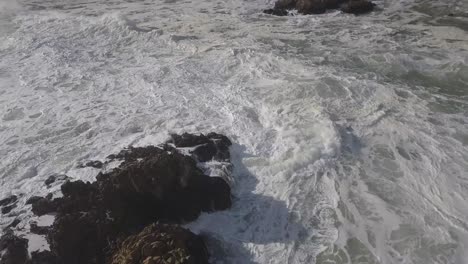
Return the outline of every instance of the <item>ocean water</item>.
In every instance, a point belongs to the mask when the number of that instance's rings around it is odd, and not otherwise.
[[[0,227],[7,226],[18,214],[22,220],[18,227],[27,227],[30,220],[38,220],[27,213],[30,209],[23,204],[30,195],[60,194],[58,185],[48,189],[42,182],[53,173],[66,174],[74,179],[93,180],[98,171],[92,168],[78,169],[76,164],[89,159],[102,159],[128,145],[159,144],[171,133],[216,131],[232,138],[234,204],[231,210],[203,215],[187,227],[205,237],[211,251],[213,263],[297,263],[468,264],[468,2],[461,0],[393,0],[375,1],[379,9],[365,16],[354,16],[332,11],[322,15],[278,17],[262,14],[261,10],[273,6],[273,1],[259,0],[26,0],[16,1],[0,0],[0,198],[12,194],[20,195],[19,206],[8,215],[1,215]],[[29,248],[46,248],[38,237],[33,237]]]

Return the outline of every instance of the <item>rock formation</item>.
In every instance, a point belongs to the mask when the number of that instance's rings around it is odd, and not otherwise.
[[[298,11],[298,13],[306,15],[311,14],[320,14],[324,13],[328,10],[333,9],[339,9],[344,12],[353,14],[357,15],[367,13],[373,10],[376,5],[368,0],[277,0],[273,9],[268,9],[264,11],[264,13],[281,16],[288,15],[288,11],[294,9]]]
[[[208,256],[202,238],[176,225],[197,219],[201,212],[208,212],[228,209],[231,205],[231,197],[230,186],[223,178],[206,176],[201,169],[197,167],[197,162],[215,161],[226,162],[230,161],[229,147],[232,143],[225,136],[214,133],[204,135],[171,135],[171,140],[160,146],[131,147],[107,158],[111,160],[120,160],[121,164],[117,168],[97,174],[95,182],[67,181],[60,187],[64,197],[52,199],[52,196],[30,198],[27,203],[32,204],[32,212],[38,216],[54,212],[55,218],[52,226],[46,228],[30,223],[31,233],[45,234],[50,247],[50,252],[37,252],[31,255],[30,263],[104,264],[165,263],[208,263]],[[178,149],[184,148],[191,156],[184,155]],[[48,179],[49,184],[54,181]]]

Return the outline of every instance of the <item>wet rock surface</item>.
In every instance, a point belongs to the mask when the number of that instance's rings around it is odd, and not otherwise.
[[[172,135],[169,141],[160,146],[130,147],[108,157],[109,161],[120,160],[121,164],[117,168],[97,174],[95,182],[67,181],[61,185],[62,197],[53,199],[51,194],[46,197],[30,197],[26,203],[32,205],[32,212],[39,216],[52,213],[56,216],[51,227],[42,227],[33,222],[30,223],[30,233],[45,235],[51,251],[35,252],[28,263],[102,264],[107,263],[208,263],[208,254],[201,238],[177,225],[196,219],[200,213],[228,209],[231,205],[231,193],[229,184],[222,178],[208,176],[197,166],[197,162],[214,161],[230,163],[229,147],[231,143],[227,137],[214,133],[205,135],[194,135],[190,134]],[[47,186],[59,179],[55,176],[46,181]],[[180,152],[180,148],[187,148],[181,152],[191,154],[186,156]]]
[[[273,9],[264,10],[264,13],[281,16],[287,15],[289,10],[297,10],[298,13],[306,15],[311,14],[320,14],[324,13],[328,10],[339,9],[343,12],[358,15],[370,12],[375,8],[375,4],[370,1],[366,0],[277,0],[275,4]]]

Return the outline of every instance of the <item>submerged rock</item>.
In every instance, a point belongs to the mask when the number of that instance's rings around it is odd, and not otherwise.
[[[5,206],[1,208],[1,213],[4,214],[8,214],[13,209],[16,207],[16,204],[10,204],[12,205]]]
[[[56,175],[52,175],[47,178],[44,182],[44,184],[48,187],[49,187],[54,183],[59,182],[57,181],[62,181],[62,182],[70,178],[66,175],[58,174]]]
[[[100,161],[94,160],[90,161],[89,161],[83,164],[81,164],[77,167],[83,168],[88,167],[97,168],[95,169],[100,169],[102,168],[104,164]]]
[[[26,262],[28,258],[28,253],[27,249],[28,245],[28,240],[17,236],[13,234],[12,230],[7,230],[4,235],[0,236],[0,264],[22,264]]]
[[[275,4],[273,9],[268,9],[264,11],[264,13],[281,16],[286,15],[288,10],[296,9],[298,13],[306,15],[311,14],[320,14],[324,13],[328,10],[341,8],[342,11],[347,13],[360,14],[366,13],[372,11],[375,6],[376,5],[367,0],[277,0]]]
[[[143,229],[140,233],[128,237],[119,245],[119,249],[112,255],[110,263],[113,264],[161,264],[165,263],[170,264],[174,263],[187,264],[208,264],[208,254],[204,243],[200,237],[183,228],[174,225],[160,224],[151,224]]]

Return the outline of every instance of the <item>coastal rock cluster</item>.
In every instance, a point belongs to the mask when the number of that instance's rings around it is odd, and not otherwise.
[[[375,4],[368,0],[277,0],[274,6],[274,8],[270,9],[264,10],[264,13],[280,16],[288,15],[288,11],[296,9],[298,13],[306,15],[311,14],[320,14],[324,13],[328,10],[333,9],[339,9],[343,12],[357,15],[367,13],[373,10],[375,6]]]
[[[131,147],[108,157],[108,162],[121,161],[119,167],[97,174],[95,182],[67,181],[61,186],[62,197],[52,199],[52,196],[29,198],[33,213],[39,216],[52,213],[56,216],[51,227],[40,227],[31,224],[30,233],[45,234],[51,251],[33,252],[29,258],[26,249],[28,243],[26,239],[15,236],[10,229],[0,238],[0,263],[59,264],[135,264],[140,263],[149,264],[172,263],[197,264],[208,263],[208,254],[202,238],[179,226],[179,224],[195,220],[201,212],[209,212],[228,209],[231,205],[231,193],[229,184],[222,178],[208,176],[197,166],[197,162],[214,161],[230,163],[229,147],[231,143],[227,137],[214,133],[204,135],[172,135],[170,140],[161,146]],[[13,199],[2,201],[5,205],[13,203]],[[184,155],[179,149],[185,148]]]

